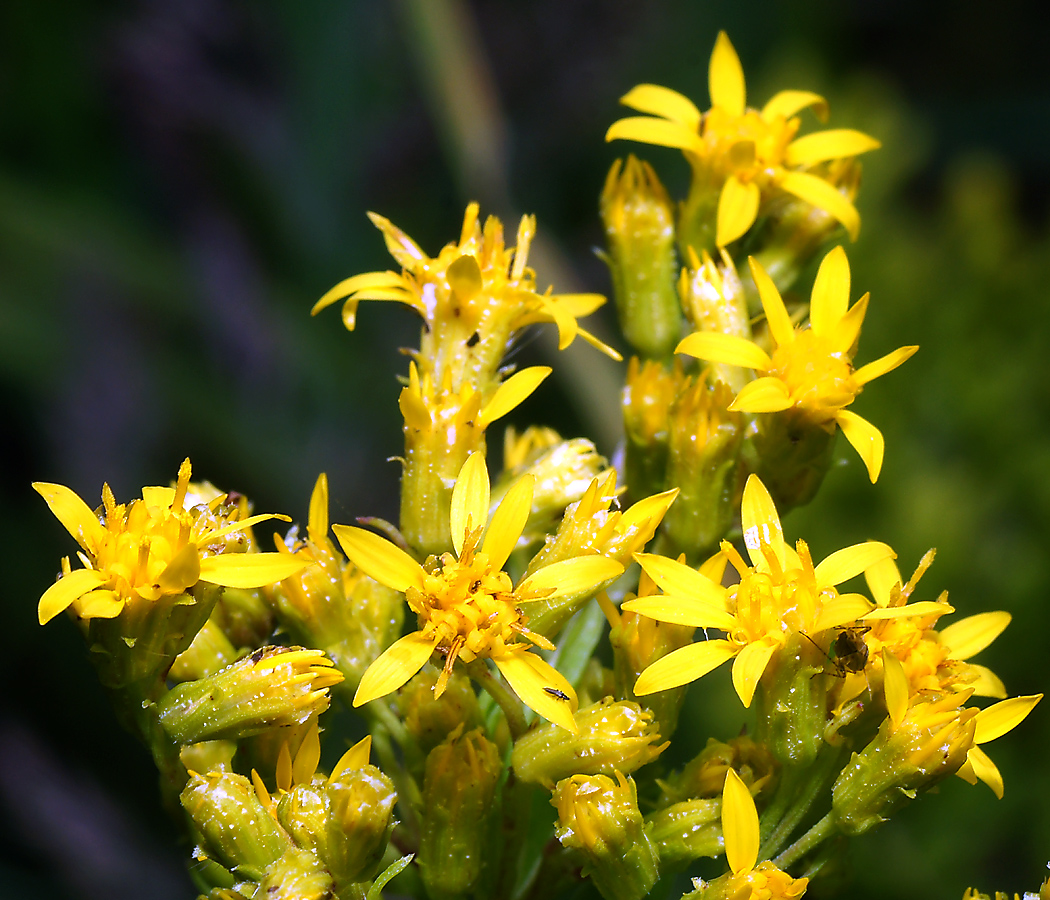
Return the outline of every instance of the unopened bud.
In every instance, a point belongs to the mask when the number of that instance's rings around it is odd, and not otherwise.
[[[605,775],[576,775],[557,783],[551,803],[559,811],[554,833],[565,847],[576,851],[585,859],[584,874],[588,874],[605,900],[642,900],[658,879],[658,852],[646,832],[637,801],[637,792],[633,781],[617,772],[615,780]]]
[[[659,744],[660,736],[652,720],[652,714],[633,701],[614,701],[610,696],[575,713],[578,734],[566,737],[564,729],[551,723],[545,724],[521,737],[516,743],[511,758],[515,773],[521,781],[540,783],[551,788],[556,782],[575,774],[612,774],[616,771],[629,774],[656,758],[670,743]]]
[[[165,731],[173,741],[184,744],[217,739],[238,739],[276,727],[299,724],[328,708],[330,700],[328,688],[342,681],[342,675],[321,651],[298,648],[265,647],[212,676],[176,686],[156,704],[158,718]]]
[[[332,876],[324,867],[314,853],[308,850],[294,849],[289,851],[267,871],[253,896],[270,900],[323,900],[332,896],[333,881]]]
[[[299,847],[315,851],[323,858],[326,840],[325,827],[328,811],[328,799],[324,790],[326,782],[322,777],[316,777],[309,783],[296,784],[281,796],[276,808],[278,821],[291,836]]]
[[[645,820],[649,838],[657,848],[661,865],[664,869],[677,868],[701,857],[713,857],[722,853],[724,846],[721,821],[721,798],[716,798],[688,800],[674,804],[649,814]]]
[[[709,739],[706,747],[679,772],[666,777],[660,781],[663,792],[661,803],[673,804],[688,799],[721,797],[727,771],[732,768],[754,796],[770,787],[776,776],[776,764],[769,750],[762,744],[745,735],[726,742]]]
[[[495,865],[494,823],[500,811],[496,791],[503,770],[499,750],[478,728],[465,734],[458,730],[430,753],[427,759],[423,793],[423,812],[419,850],[417,858],[422,878],[430,898],[455,897],[477,889],[484,874],[484,864]]]
[[[180,801],[193,823],[205,854],[242,877],[256,881],[260,880],[267,869],[291,847],[287,836],[262,804],[249,780],[243,776],[232,772],[211,772],[204,775],[192,773],[180,797]]]
[[[325,862],[340,886],[368,880],[373,877],[386,849],[394,825],[393,808],[397,798],[392,781],[375,766],[367,765],[360,768],[340,773],[326,788],[329,804],[329,815],[325,832]]]
[[[446,740],[451,733],[460,727],[468,731],[480,727],[483,723],[480,707],[470,679],[456,672],[448,680],[441,696],[435,699],[434,690],[438,676],[430,671],[424,671],[410,681],[402,690],[398,700],[405,726],[424,757],[434,748]]]

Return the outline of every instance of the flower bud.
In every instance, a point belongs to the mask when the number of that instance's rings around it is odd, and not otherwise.
[[[812,763],[824,743],[824,731],[827,720],[827,678],[813,677],[821,672],[823,663],[819,650],[806,636],[795,633],[772,655],[760,682],[760,688],[756,693],[757,707],[756,738],[768,748],[779,763],[796,767],[805,767]]]
[[[323,866],[312,851],[291,849],[267,871],[253,896],[270,900],[326,900],[332,896],[333,881],[332,876]]]
[[[698,858],[719,856],[723,851],[723,842],[721,820],[721,799],[712,797],[705,799],[691,799],[671,805],[645,816],[646,828],[650,839],[657,848],[662,870],[676,869]]]
[[[290,846],[288,838],[260,801],[248,779],[236,773],[216,771],[201,775],[192,772],[179,800],[189,816],[198,835],[204,853],[240,876],[259,881],[268,867],[281,857]]]
[[[433,695],[438,676],[430,671],[423,671],[402,689],[398,702],[406,729],[413,739],[424,757],[433,749],[446,740],[453,731],[460,727],[470,731],[483,725],[481,710],[470,680],[459,673],[454,673],[448,680],[444,691],[438,699]]]
[[[638,805],[634,781],[617,772],[615,780],[605,775],[576,775],[557,783],[551,802],[558,812],[555,834],[565,847],[577,851],[586,861],[583,870],[606,900],[641,900],[655,884],[658,876],[658,852],[647,834]]]
[[[198,632],[188,648],[176,657],[168,674],[169,680],[178,682],[191,681],[215,674],[233,662],[238,654],[226,635],[216,623],[214,613]]]
[[[386,849],[394,826],[393,811],[397,798],[392,781],[375,766],[367,765],[360,768],[340,773],[326,787],[329,809],[325,833],[325,861],[340,887],[372,879]]]
[[[622,408],[625,431],[625,469],[626,481],[635,496],[643,496],[664,490],[668,483],[667,472],[667,461],[670,436],[670,410],[681,380],[681,365],[676,358],[672,372],[668,371],[662,363],[652,360],[641,362],[638,357],[631,357],[622,394]]]
[[[417,860],[428,895],[434,899],[458,896],[478,889],[485,872],[485,863],[494,867],[497,848],[494,844],[500,807],[496,790],[503,770],[497,746],[486,738],[480,728],[464,734],[459,729],[427,756],[423,792],[423,811],[419,849]]]
[[[623,164],[619,159],[611,167],[600,199],[600,210],[606,233],[608,252],[605,258],[610,270],[615,304],[624,336],[641,356],[651,358],[665,358],[671,355],[680,337],[681,316],[674,290],[675,246],[674,212],[670,199],[651,166],[630,155]]]
[[[321,651],[298,648],[264,647],[213,676],[182,684],[173,689],[157,703],[157,717],[171,740],[184,744],[217,739],[238,739],[276,727],[303,723],[311,716],[327,709],[330,700],[328,688],[342,681],[342,676]]]
[[[732,768],[749,789],[753,796],[770,787],[776,776],[776,764],[768,749],[744,734],[727,742],[720,742],[713,738],[709,739],[704,750],[688,763],[680,772],[669,775],[660,781],[663,792],[660,803],[671,804],[694,798],[712,798],[721,796],[728,769]]]
[[[761,416],[760,428],[751,439],[754,456],[760,461],[756,472],[766,486],[781,514],[791,509],[808,503],[816,493],[831,465],[837,428],[834,421],[822,421],[807,413],[805,409],[794,407],[786,410]]]
[[[329,802],[325,790],[326,780],[321,777],[315,777],[308,783],[295,784],[281,796],[276,808],[277,819],[299,847],[313,851],[323,858],[325,854],[326,835],[325,831]]]
[[[617,770],[629,774],[656,758],[670,743],[658,744],[660,736],[653,723],[651,713],[632,701],[614,701],[610,696],[575,713],[578,734],[566,737],[565,730],[552,723],[547,723],[527,733],[516,742],[511,759],[515,773],[520,780],[553,787],[554,783],[575,774],[611,774]]]
[[[875,739],[859,754],[855,754],[839,775],[833,787],[832,813],[839,831],[850,836],[861,834],[882,822],[897,807],[956,771],[966,762],[967,754],[974,744],[976,710],[962,707],[972,692],[967,690],[934,697],[914,697],[899,726],[894,727],[890,718],[885,719]]]

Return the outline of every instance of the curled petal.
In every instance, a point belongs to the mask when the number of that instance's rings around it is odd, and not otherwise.
[[[314,305],[311,310],[311,315],[315,315],[332,304],[341,299],[365,290],[403,288],[403,281],[401,276],[391,271],[364,273],[345,279],[337,284],[324,294]]]
[[[73,605],[77,615],[84,619],[91,618],[115,618],[123,610],[125,603],[114,591],[101,589],[91,591],[75,600]]]
[[[972,785],[979,780],[988,785],[993,791],[998,799],[1002,799],[1004,792],[1004,785],[1002,777],[997,767],[988,755],[978,746],[974,746],[968,751],[966,763],[956,774]]]
[[[373,225],[381,231],[388,251],[401,266],[410,271],[414,271],[417,263],[421,262],[427,258],[419,247],[409,236],[383,216],[369,211],[367,215]]]
[[[401,638],[384,651],[366,670],[354,697],[353,704],[355,708],[386,695],[400,688],[418,672],[429,659],[439,640],[437,635],[428,637],[421,632],[416,632]]]
[[[729,406],[728,410],[752,413],[769,413],[782,411],[792,407],[793,403],[788,386],[779,378],[771,376],[757,379],[748,383],[742,388]]]
[[[694,130],[698,129],[702,114],[692,101],[677,91],[654,84],[641,84],[636,86],[620,99],[621,104],[630,108],[678,123]]]
[[[770,358],[762,349],[752,342],[738,336],[719,333],[702,331],[690,334],[679,343],[675,351],[713,362],[740,366],[762,371],[768,370],[772,365]]]
[[[884,439],[880,431],[865,419],[847,410],[840,410],[835,417],[844,435],[860,456],[867,469],[871,483],[877,482],[883,461],[885,448]]]
[[[724,785],[721,815],[726,858],[731,870],[735,874],[750,872],[754,868],[758,855],[760,839],[759,820],[757,810],[749,790],[733,768],[728,768]]]
[[[371,578],[396,591],[404,592],[410,587],[423,588],[425,573],[419,563],[390,541],[364,529],[346,525],[336,524],[332,527],[342,548],[349,560]]]
[[[641,696],[676,687],[695,681],[737,654],[736,646],[725,640],[711,640],[691,644],[673,651],[650,665],[640,674],[634,687],[634,694]]]
[[[764,106],[761,113],[763,119],[769,121],[779,116],[789,118],[807,107],[813,107],[815,115],[822,122],[827,120],[829,113],[827,101],[821,96],[810,91],[792,90],[785,90],[777,93]]]
[[[758,185],[754,181],[742,182],[735,176],[731,175],[724,184],[719,199],[716,221],[716,244],[720,247],[724,247],[743,236],[755,221],[758,213],[761,195]]]
[[[860,224],[860,217],[856,209],[848,198],[835,187],[823,179],[811,174],[799,172],[785,172],[778,180],[779,186],[787,192],[825,211],[845,227],[852,240],[856,240],[859,234]]]
[[[104,576],[92,569],[79,569],[65,575],[48,588],[41,597],[38,606],[38,618],[41,625],[45,624],[72,604],[77,599],[101,586],[106,580]]]

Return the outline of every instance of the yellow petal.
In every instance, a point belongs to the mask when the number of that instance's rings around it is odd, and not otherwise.
[[[633,556],[646,573],[665,593],[686,597],[694,597],[707,604],[725,608],[725,591],[720,585],[713,582],[707,577],[683,563],[655,554],[638,553]]]
[[[908,359],[919,349],[917,345],[901,347],[871,363],[864,365],[854,373],[854,380],[859,384],[864,384],[891,371],[896,368]]]
[[[169,486],[144,486],[142,489],[142,497],[148,508],[167,509],[171,507],[175,496],[175,489]]]
[[[734,874],[750,872],[754,867],[757,860],[760,840],[759,821],[757,810],[749,790],[733,768],[727,769],[723,792],[721,817],[727,863]]]
[[[725,640],[709,640],[691,644],[673,651],[650,665],[639,675],[633,691],[638,697],[680,686],[699,679],[735,655],[737,651],[734,645]]]
[[[975,784],[978,779],[990,787],[998,799],[1002,799],[1004,792],[1004,785],[1002,777],[997,767],[988,755],[978,745],[970,748],[967,757],[967,761],[963,768],[957,773],[971,784]]]
[[[633,528],[648,527],[655,528],[662,520],[667,511],[679,494],[679,488],[673,488],[667,491],[652,495],[636,502],[623,512],[617,525],[617,531],[622,534]]]
[[[125,603],[114,591],[101,589],[90,591],[75,600],[73,605],[78,616],[85,619],[92,618],[115,618],[123,610]]]
[[[366,213],[370,220],[382,233],[387,249],[399,264],[413,272],[418,263],[426,259],[425,255],[415,242],[399,228],[384,217],[372,212]]]
[[[726,181],[721,191],[717,210],[716,243],[718,247],[724,247],[743,236],[756,220],[762,192],[754,181],[742,182],[732,174]]]
[[[328,512],[329,504],[327,476],[322,471],[317,479],[310,500],[308,519],[308,535],[314,543],[319,544],[326,538],[328,530]]]
[[[746,91],[743,71],[737,54],[726,33],[722,31],[718,36],[709,64],[709,92],[712,106],[719,107],[734,116],[743,116],[746,105]]]
[[[370,577],[395,590],[403,592],[410,587],[422,589],[425,576],[423,569],[413,558],[388,540],[364,529],[337,524],[332,527],[340,544],[350,561]]]
[[[481,292],[483,285],[481,270],[475,256],[468,254],[463,254],[449,265],[446,276],[452,291],[460,301],[465,303],[469,302]]]
[[[608,301],[604,295],[595,293],[573,293],[569,294],[558,294],[550,295],[549,299],[558,305],[564,307],[570,315],[576,318],[581,318],[589,315],[604,305]]]
[[[41,597],[38,606],[38,620],[41,625],[45,624],[72,604],[75,600],[99,587],[107,580],[101,573],[90,569],[78,569],[65,575],[48,588]]]
[[[96,548],[104,533],[104,529],[96,515],[78,495],[70,489],[62,485],[49,483],[36,482],[31,486],[45,499],[53,514],[81,546],[90,553]]]
[[[292,769],[293,784],[309,784],[313,778],[320,759],[320,750],[319,729],[316,720],[308,730],[301,743],[296,753]]]
[[[688,152],[699,153],[703,147],[703,142],[695,130],[679,123],[647,116],[623,118],[613,123],[607,131],[605,137],[606,142],[618,139],[631,140],[654,145],[675,148]]]
[[[852,240],[856,241],[860,228],[860,216],[850,200],[835,187],[823,179],[811,174],[799,172],[784,172],[777,182],[783,190],[825,211],[845,227]]]
[[[842,549],[831,554],[815,567],[815,576],[818,588],[839,584],[865,571],[872,566],[887,558],[895,558],[896,554],[886,543],[869,541]]]
[[[529,475],[525,475],[516,481],[509,490],[493,515],[484,539],[482,550],[488,557],[490,565],[495,569],[502,569],[521,536],[530,515],[536,477]]]
[[[990,697],[997,699],[1005,699],[1007,695],[1005,686],[1000,678],[991,670],[984,666],[973,664],[967,664],[966,673],[975,677],[974,681],[969,682],[966,686],[973,689],[975,696]]]
[[[949,614],[955,610],[950,605],[933,601],[921,601],[903,606],[893,607],[879,607],[864,615],[863,620],[868,621],[881,621],[901,618]]]
[[[777,412],[791,408],[793,404],[788,387],[781,379],[771,376],[756,379],[748,383],[742,388],[729,406],[728,410],[752,413],[766,413]]]
[[[573,715],[578,705],[576,694],[570,683],[555,669],[533,653],[518,650],[493,657],[494,662],[517,696],[529,707],[545,718],[574,734],[579,732]]]
[[[885,447],[883,437],[880,431],[865,419],[847,410],[840,410],[836,415],[836,420],[844,435],[860,456],[866,467],[872,484],[877,481],[883,461]]]
[[[745,708],[749,708],[759,681],[776,647],[763,641],[749,643],[738,655],[733,665],[732,674],[734,687]]]
[[[780,294],[772,280],[758,261],[753,257],[749,257],[750,268],[757,287],[770,331],[777,346],[783,346],[794,341],[795,330]]]
[[[823,603],[821,611],[812,627],[813,633],[819,633],[830,628],[837,628],[857,620],[863,616],[871,610],[872,604],[863,595],[852,593],[838,596]]]
[[[734,630],[738,625],[736,619],[720,606],[704,602],[689,596],[664,594],[639,598],[625,602],[622,606],[623,610],[640,614],[659,621],[699,628],[716,628],[728,632]]]
[[[309,564],[310,560],[304,557],[276,553],[227,553],[200,560],[200,581],[224,586],[243,589],[257,588],[277,583],[300,571]]]
[[[865,570],[865,579],[876,602],[879,606],[887,606],[891,599],[891,594],[894,587],[901,587],[903,583],[898,567],[891,557],[877,563]]]
[[[870,297],[870,293],[866,293],[852,306],[833,328],[832,333],[828,336],[835,350],[842,353],[850,353],[858,338],[867,310]]]
[[[290,750],[286,739],[282,744],[278,755],[278,759],[276,765],[275,777],[276,785],[281,792],[288,792],[291,788],[293,784],[292,761]]]
[[[743,494],[741,512],[743,539],[754,566],[761,569],[768,565],[760,546],[764,543],[773,549],[782,566],[784,562],[784,543],[782,527],[775,505],[768,491],[757,475],[752,474],[748,477]]]
[[[420,632],[415,632],[401,638],[384,651],[366,670],[354,697],[353,704],[355,708],[399,689],[418,672],[429,659],[439,640],[439,636],[427,637]]]
[[[542,591],[553,588],[553,593],[545,595],[547,599],[578,593],[594,588],[604,582],[618,577],[623,571],[623,566],[615,560],[596,555],[580,557],[564,560],[545,566],[526,578],[518,587],[518,592]]]
[[[989,646],[1008,626],[1012,618],[1010,613],[1003,611],[993,611],[970,616],[951,624],[939,633],[940,642],[949,650],[951,659],[967,660]]]
[[[261,522],[276,519],[283,521],[290,521],[289,517],[279,514],[258,514],[242,520],[238,520],[213,531],[208,531],[202,536],[201,543],[210,544],[215,542],[219,538],[248,529]]]
[[[975,718],[975,728],[974,743],[979,744],[990,742],[1007,733],[1021,723],[1041,699],[1043,694],[1022,696],[1001,701],[979,712]]]
[[[340,780],[341,776],[346,773],[356,771],[369,764],[371,741],[371,735],[367,735],[347,750],[335,765],[328,779],[328,783],[334,783]]]
[[[621,104],[635,110],[657,116],[683,125],[697,131],[702,117],[700,110],[685,96],[674,90],[654,84],[641,84],[636,86],[620,99]]]
[[[819,268],[811,295],[810,320],[814,332],[830,338],[847,311],[850,289],[850,271],[847,257],[842,246],[836,246],[825,256]]]
[[[540,302],[542,314],[538,316],[538,320],[550,320],[555,322],[558,333],[558,350],[564,350],[573,342],[579,330],[578,322],[565,306],[553,301],[552,297],[543,295],[536,295]]]
[[[158,578],[157,585],[164,594],[175,594],[183,592],[198,582],[201,574],[201,562],[198,547],[193,543],[188,543],[173,556]]]
[[[484,453],[476,450],[467,459],[460,471],[452,491],[450,510],[450,524],[451,538],[458,557],[461,553],[466,533],[486,524],[490,495],[490,485]]]
[[[480,412],[480,424],[483,429],[493,421],[507,414],[533,393],[552,371],[551,367],[537,366],[524,369],[516,373],[499,385],[492,399]]]
[[[356,275],[341,281],[323,295],[315,304],[311,310],[311,315],[315,315],[338,300],[366,289],[385,288],[394,288],[402,286],[402,280],[401,276],[391,271],[384,272],[372,272]]]
[[[740,366],[765,371],[772,366],[771,360],[763,350],[752,342],[738,336],[712,332],[703,331],[690,334],[679,343],[675,351],[713,362]]]
[[[903,720],[908,709],[910,694],[910,685],[902,664],[887,648],[883,647],[882,657],[884,676],[884,691],[887,710],[893,727],[897,728]]]
[[[785,163],[789,166],[810,166],[819,162],[855,156],[881,147],[881,142],[855,129],[831,129],[806,135],[795,140],[786,148]]]
[[[785,90],[777,93],[766,103],[761,112],[761,117],[768,122],[778,116],[789,118],[809,106],[814,107],[814,113],[820,121],[826,121],[829,113],[828,105],[825,99],[821,96],[812,92],[797,90]]]

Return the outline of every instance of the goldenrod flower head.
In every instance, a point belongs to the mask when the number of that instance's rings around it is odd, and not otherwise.
[[[698,254],[691,246],[687,252],[687,264],[680,272],[677,287],[680,303],[688,320],[696,331],[711,331],[750,337],[749,320],[743,286],[733,260],[723,248],[717,263],[705,249]]]
[[[535,217],[523,215],[518,230],[516,247],[505,247],[503,227],[498,218],[490,215],[482,228],[478,220],[479,206],[473,202],[467,207],[459,242],[447,244],[434,259],[427,256],[411,238],[385,218],[372,212],[369,217],[382,234],[390,253],[403,269],[400,274],[391,271],[366,273],[348,278],[332,288],[313,306],[312,315],[343,298],[342,319],[348,330],[354,330],[357,306],[361,300],[383,300],[399,302],[411,307],[424,319],[431,333],[451,327],[463,334],[462,340],[481,346],[479,354],[501,357],[513,332],[536,322],[555,322],[559,333],[559,347],[564,350],[578,335],[618,359],[618,355],[577,325],[577,318],[590,314],[606,301],[598,294],[555,294],[537,291],[534,271],[526,265],[529,248],[535,232]]]
[[[81,547],[78,555],[85,568],[71,571],[64,561],[62,577],[43,594],[38,607],[39,620],[42,625],[70,606],[80,619],[117,617],[128,603],[153,603],[166,596],[183,594],[199,582],[238,588],[255,588],[281,580],[304,567],[306,562],[272,553],[240,553],[237,536],[261,520],[287,517],[265,514],[240,519],[241,510],[226,504],[226,494],[218,495],[208,503],[188,508],[185,503],[192,470],[188,458],[181,466],[175,487],[143,487],[142,498],[127,504],[117,504],[107,484],[103,489],[103,508],[95,513],[73,491],[61,485],[37,482],[33,486]]]
[[[747,107],[744,74],[738,57],[725,32],[720,32],[710,61],[709,80],[711,108],[704,114],[687,98],[674,90],[651,84],[638,85],[620,100],[624,105],[650,115],[624,118],[611,125],[605,140],[625,139],[681,149],[693,167],[695,180],[712,184],[719,190],[716,244],[723,247],[745,234],[757,218],[762,202],[784,192],[830,213],[856,239],[861,222],[854,205],[814,168],[825,162],[850,157],[878,148],[881,143],[867,135],[853,129],[833,129],[796,137],[801,124],[797,114],[811,106],[823,121],[828,117],[826,100],[808,91],[788,90],[779,92],[760,110]]]
[[[660,744],[660,736],[651,712],[628,700],[615,701],[609,696],[600,701],[578,711],[575,717],[579,733],[568,740],[556,726],[549,724],[533,730],[516,741],[511,760],[516,776],[522,781],[540,783],[550,787],[556,782],[575,774],[630,774],[655,759],[670,745],[669,741]]]
[[[668,371],[661,362],[653,360],[642,361],[637,357],[632,357],[629,363],[622,398],[624,421],[628,440],[646,449],[668,441],[669,435],[669,411],[678,391],[682,376],[677,359],[673,371]]]
[[[565,678],[521,642],[521,638],[551,650],[551,642],[527,629],[523,603],[589,590],[621,573],[623,566],[613,560],[597,555],[579,556],[547,565],[527,575],[515,586],[503,568],[526,525],[535,484],[530,476],[523,477],[508,492],[489,520],[490,484],[482,453],[473,453],[462,468],[453,491],[450,514],[451,536],[456,555],[448,553],[424,566],[390,542],[360,528],[338,525],[333,528],[346,554],[362,571],[389,587],[405,593],[407,604],[418,616],[419,630],[396,641],[366,672],[354,698],[356,707],[396,690],[420,670],[436,649],[445,656],[445,665],[434,692],[440,696],[458,658],[468,663],[478,658],[491,659],[521,699],[541,715],[574,732],[575,693]]]
[[[824,257],[812,290],[808,327],[794,327],[777,289],[762,267],[752,258],[751,265],[775,347],[771,356],[751,341],[736,336],[712,332],[697,332],[683,339],[676,351],[713,362],[753,369],[762,375],[744,386],[729,409],[752,413],[773,413],[795,408],[816,424],[831,427],[836,422],[864,462],[872,483],[877,480],[884,454],[884,440],[880,431],[861,417],[846,409],[868,382],[895,369],[919,349],[915,346],[904,346],[856,370],[852,362],[868,302],[867,294],[849,309],[850,273],[845,251],[837,246]]]
[[[665,593],[655,597],[640,598],[624,604],[622,608],[667,622],[725,631],[727,638],[698,642],[668,654],[643,672],[634,688],[636,695],[648,694],[694,681],[728,660],[733,658],[733,684],[743,704],[749,707],[759,681],[773,655],[800,631],[811,636],[854,620],[872,607],[861,594],[839,594],[835,586],[859,574],[880,560],[894,555],[889,545],[869,541],[837,551],[814,567],[806,544],[799,540],[794,550],[784,540],[780,520],[770,494],[754,474],[745,485],[741,510],[744,541],[752,564],[748,565],[731,544],[723,541],[722,550],[739,574],[739,583],[725,588],[705,575],[669,558],[641,553],[635,558]]]
[[[721,815],[726,857],[730,870],[723,883],[714,882],[703,897],[749,898],[747,900],[792,900],[803,895],[808,885],[808,878],[794,879],[768,861],[757,862],[760,841],[758,813],[749,789],[733,769],[728,769],[722,794]]]

